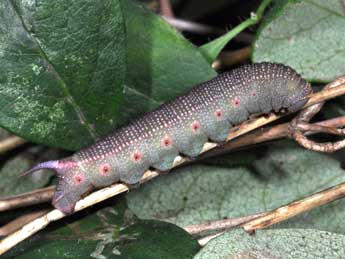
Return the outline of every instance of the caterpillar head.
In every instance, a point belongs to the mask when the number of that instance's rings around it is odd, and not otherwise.
[[[62,160],[49,161],[41,163],[37,165],[31,169],[23,173],[22,175],[27,175],[39,170],[44,169],[50,169],[55,171],[59,179],[53,198],[52,203],[54,207],[67,214],[73,213],[76,202],[81,199],[83,195],[91,190],[92,186],[84,170],[70,157]]]
[[[312,93],[312,89],[310,83],[304,80],[305,79],[298,78],[299,81],[297,85],[294,81],[292,81],[288,82],[292,85],[296,85],[290,88],[292,89],[288,102],[289,104],[288,111],[291,112],[295,112],[299,110],[307,103],[309,95]]]

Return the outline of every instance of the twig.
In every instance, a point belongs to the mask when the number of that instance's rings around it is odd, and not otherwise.
[[[203,223],[184,227],[184,230],[193,235],[201,235],[205,233],[205,232],[220,231],[227,230],[236,227],[252,220],[266,214],[267,213],[258,213],[260,214],[255,214],[247,216],[237,218],[223,219],[225,220],[210,221]]]
[[[67,216],[58,210],[56,209],[43,216],[29,223],[19,230],[0,241],[0,254],[4,253],[17,244],[42,229],[50,223]],[[83,199],[77,202],[75,209],[75,211],[78,211],[114,196],[129,190],[127,186],[123,184],[115,184],[92,193]],[[276,120],[282,116],[271,114],[272,115],[257,118],[257,119],[244,123],[230,132],[227,139],[229,141],[254,129]],[[345,94],[345,83],[341,83],[336,87],[330,89],[326,89],[310,96],[310,98],[305,107],[308,107],[316,103],[321,102]],[[159,175],[158,171],[147,171],[144,175],[141,182],[146,182]],[[206,143],[204,146],[202,153],[203,153],[217,146],[215,143]],[[174,160],[174,167],[183,163],[187,160],[179,156]]]
[[[229,219],[224,221],[229,221],[228,225],[220,223],[223,221],[217,221],[204,223],[191,228],[192,226],[185,228],[185,230],[192,229],[191,234],[197,234],[211,230],[220,231],[220,232],[212,234],[198,240],[199,244],[203,246],[207,244],[211,240],[229,230],[240,225],[244,228],[244,230],[250,234],[254,234],[256,230],[265,228],[283,221],[310,210],[329,203],[342,198],[345,197],[345,183],[342,183],[335,186],[312,195],[303,199],[288,204],[271,211],[249,216],[248,218],[252,217],[254,218],[246,220],[243,216],[243,223],[237,224],[232,224],[232,221],[237,219]],[[212,228],[208,226],[214,226]]]
[[[227,142],[224,146],[218,147],[204,154],[201,158],[206,158],[222,154],[228,151],[236,150],[240,148],[246,147],[257,144],[282,138],[287,137],[290,133],[290,123],[285,123],[279,125],[267,128],[262,129],[258,129],[246,135],[233,140],[234,141]],[[311,124],[316,126],[320,125],[320,126],[336,128],[345,126],[345,116],[342,116],[313,124]],[[309,135],[319,133],[317,130],[312,132],[307,132],[304,134]]]
[[[216,27],[211,26],[194,22],[192,21],[185,20],[178,18],[162,16],[163,19],[178,30],[181,31],[185,31],[200,34],[210,34],[221,35],[225,33],[225,31]]]
[[[258,129],[252,132],[228,142],[223,146],[217,147],[205,153],[200,159],[217,155],[222,154],[228,151],[231,151],[257,144],[282,138],[288,136],[290,123],[286,123],[267,128],[262,129]],[[0,199],[0,211],[4,211],[13,209],[42,203],[50,201],[52,199],[55,187],[51,185],[50,187],[39,189],[35,191],[21,194],[17,196],[11,197],[4,199]],[[335,118],[316,123],[311,125],[333,128],[341,127],[345,127],[345,116],[342,116]],[[317,133],[320,131],[315,131],[311,132],[307,132],[304,134],[308,135]]]
[[[31,213],[21,216],[12,221],[1,227],[0,228],[0,236],[6,236],[21,228],[23,226],[39,217],[40,217],[48,212],[49,210],[46,209],[46,210],[35,211]]]
[[[55,209],[48,213],[43,216],[38,218],[22,227],[21,229],[8,236],[0,241],[0,254],[4,253],[17,244],[23,240],[31,236],[46,226],[51,222],[55,221],[62,218],[67,216],[60,211]],[[96,203],[112,197],[117,194],[124,192],[128,190],[127,186],[120,184],[116,184],[93,193],[76,203],[75,211],[79,211]]]
[[[345,140],[341,140],[336,142],[332,142],[318,143],[315,142],[306,138],[301,131],[297,131],[294,135],[294,139],[302,146],[310,150],[321,152],[331,153],[341,149],[345,147]]]
[[[0,141],[0,154],[4,153],[13,149],[26,143],[27,143],[27,141],[19,137],[15,136],[10,136]]]
[[[194,33],[201,34],[205,34],[222,35],[227,32],[226,30],[216,27],[192,21],[186,20],[179,18],[160,16],[168,23],[175,28],[180,31],[184,31]],[[253,35],[242,31],[243,32],[240,32],[234,36],[233,40],[244,44],[251,44],[253,41]]]
[[[223,68],[228,67],[242,62],[250,58],[251,52],[251,48],[252,47],[248,46],[234,51],[225,51],[221,52],[217,60],[213,61],[212,68],[216,70],[225,69]]]
[[[311,125],[309,122],[322,108],[325,102],[324,101],[313,105],[300,112],[295,118],[292,122],[290,127],[291,135],[299,144],[308,149],[321,152],[333,152],[340,149],[345,147],[345,140],[342,140],[335,142],[318,143],[308,139],[304,134],[309,131],[316,131],[316,130],[333,134],[338,135],[344,135],[345,131],[344,129],[339,129],[320,126]],[[325,89],[331,89],[345,82],[345,77],[341,77],[335,81],[325,86]]]
[[[243,224],[240,224],[246,232],[250,234],[254,234],[256,230],[266,228],[273,225],[315,208],[316,208],[334,201],[345,197],[345,183],[342,183],[322,191],[300,200],[292,202],[286,205],[271,211],[262,213],[262,216],[258,216],[251,220],[247,221]],[[199,244],[203,246],[213,239],[222,234],[227,230],[234,228],[230,223],[229,227],[214,229],[221,232],[207,236],[198,240]],[[207,223],[208,224],[217,224],[216,221]]]
[[[198,242],[200,246],[205,246],[208,242],[224,233],[223,231],[215,234],[214,234],[198,239]]]
[[[3,199],[0,199],[0,211],[4,211],[17,208],[33,205],[51,201],[55,188],[55,186],[52,186],[45,188],[26,193]]]
[[[327,133],[340,136],[344,136],[345,134],[345,129],[339,129],[336,127],[330,127],[317,124],[311,124],[307,123],[299,122],[296,126],[297,129],[301,131],[306,135],[306,133],[319,132]],[[340,125],[342,126],[338,126],[338,127],[342,127],[345,125]]]
[[[172,8],[170,2],[170,0],[160,0],[160,4],[161,14],[166,17],[174,17],[174,12],[173,14]]]
[[[248,233],[252,233],[259,229],[261,229],[272,225],[312,209],[331,202],[341,198],[345,197],[345,183],[342,183],[335,186],[314,194],[298,201],[296,201],[271,211],[264,215],[246,223],[243,226],[244,230],[248,232]]]

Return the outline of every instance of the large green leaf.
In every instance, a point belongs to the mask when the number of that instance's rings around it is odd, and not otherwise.
[[[123,244],[118,247],[120,254],[119,258],[147,259],[145,258],[156,259],[164,258],[167,259],[174,259],[178,258],[183,259],[191,258],[200,248],[198,242],[182,229],[172,224],[164,222],[149,220],[143,220],[121,232],[124,239],[118,243]]]
[[[130,118],[151,110],[166,101],[183,93],[198,83],[208,80],[216,75],[215,71],[213,70],[198,49],[185,39],[173,28],[169,25],[161,18],[149,12],[141,6],[131,1],[124,0],[121,1],[126,23],[127,67],[126,83],[124,89],[124,95],[125,101],[122,107],[122,116],[126,119]]]
[[[263,158],[257,160],[247,168],[243,167],[232,168],[216,166],[193,165],[179,169],[169,175],[160,177],[154,181],[143,185],[140,189],[132,191],[126,196],[129,208],[140,218],[165,220],[183,226],[211,220],[244,216],[275,208],[341,182],[345,180],[344,170],[340,168],[340,162],[326,155],[308,151],[294,145],[290,145],[282,142],[271,144],[267,153]],[[345,233],[345,229],[342,223],[345,201],[341,200],[303,215],[286,223],[290,227],[312,227],[324,230]]]
[[[70,220],[69,225],[63,225],[32,238],[13,250],[6,254],[6,258],[99,258],[131,258],[136,259],[157,258],[169,258],[173,259],[178,258],[191,258],[200,248],[198,242],[182,229],[170,223],[155,221],[138,221],[127,228],[128,219],[124,204],[121,202],[112,208],[105,208],[84,217],[78,220]]]
[[[300,1],[292,0],[279,0],[279,8],[275,8],[259,31],[257,40],[254,45],[253,62],[268,61],[282,63],[289,65],[295,69],[307,79],[315,81],[328,81],[332,80],[338,76],[345,74],[345,50],[344,45],[345,35],[343,32],[345,25],[345,15],[342,1],[334,0],[322,1],[324,0],[304,0]]]
[[[269,230],[257,231],[254,235],[250,235],[241,230],[231,231],[220,236],[208,243],[193,259],[212,258],[216,259],[225,258],[255,258],[276,259],[280,258],[289,259],[313,259],[336,258],[344,258],[345,250],[345,236],[328,232],[314,230],[300,229],[282,229],[278,230]]]
[[[52,1],[45,0],[35,1],[15,1],[5,0],[0,2],[0,107],[0,125],[17,134],[33,141],[69,149],[76,149],[92,142],[98,137],[111,129],[115,125],[112,119],[116,116],[123,85],[125,70],[125,45],[124,24],[119,1],[106,0],[100,1],[68,1],[64,0]]]

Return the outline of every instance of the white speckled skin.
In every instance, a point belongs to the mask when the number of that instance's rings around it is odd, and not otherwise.
[[[72,157],[59,161],[59,168],[54,168],[58,173],[60,180],[53,201],[54,206],[66,213],[72,213],[75,203],[87,192],[94,188],[106,186],[118,181],[130,184],[138,183],[145,171],[150,167],[163,171],[171,168],[175,157],[179,154],[194,157],[198,155],[207,140],[218,142],[225,141],[230,127],[246,120],[253,113],[267,113],[273,110],[277,112],[283,108],[293,111],[300,109],[307,101],[306,97],[311,91],[311,86],[289,67],[280,64],[264,63],[243,66],[237,69],[224,73],[209,81],[197,86],[185,94],[149,113],[125,127],[118,129],[93,145],[76,153]]]

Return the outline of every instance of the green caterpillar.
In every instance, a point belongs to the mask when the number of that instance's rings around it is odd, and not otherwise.
[[[208,141],[219,143],[225,141],[230,128],[248,119],[251,114],[265,114],[271,111],[278,112],[282,109],[286,109],[290,112],[298,111],[307,101],[307,97],[312,91],[310,84],[303,79],[292,69],[281,64],[265,63],[248,64],[237,69],[221,74],[209,81],[200,84],[185,94],[132,122],[127,126],[116,130],[91,146],[76,153],[72,156],[61,160],[44,162],[27,171],[26,174],[45,168],[56,170],[59,181],[52,202],[55,207],[65,213],[73,213],[76,202],[93,189],[103,187],[119,181],[129,184],[134,184],[138,183],[146,170],[151,167],[163,172],[170,169],[176,156],[181,155],[191,157],[198,156],[204,144]]]

